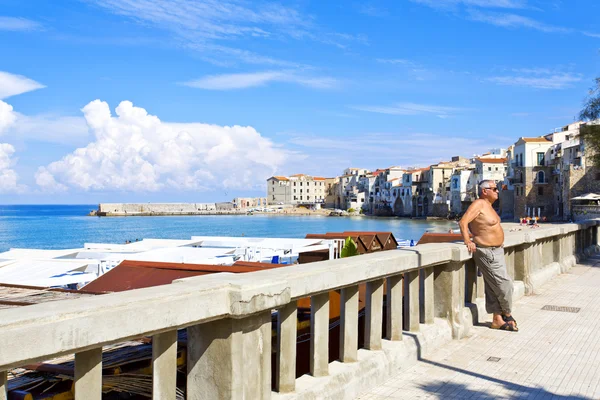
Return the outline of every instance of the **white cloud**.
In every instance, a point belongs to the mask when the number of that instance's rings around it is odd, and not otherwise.
[[[414,66],[416,65],[413,61],[406,59],[384,59],[378,58],[380,59],[376,59],[377,62],[385,64],[400,65]]]
[[[82,109],[89,128],[96,140],[66,155],[61,159],[39,169],[36,175],[36,182],[43,189],[52,191],[70,188],[81,190],[151,191],[166,190],[206,190],[219,188],[250,189],[262,188],[266,178],[296,155],[279,147],[251,127],[210,125],[199,123],[167,123],[126,101],[121,102],[116,109],[116,116],[112,115],[107,103],[95,99]]]
[[[350,108],[362,111],[393,115],[413,115],[434,114],[441,118],[444,118],[457,113],[466,111],[469,109],[464,108],[441,106],[405,102],[389,106],[371,106],[367,105],[357,106],[350,106]]]
[[[264,72],[248,73],[213,75],[208,76],[195,80],[183,83],[184,85],[195,88],[211,90],[225,90],[240,89],[261,86],[271,82],[287,82],[315,88],[326,89],[335,87],[339,82],[333,78],[327,77],[313,77],[303,76],[291,71],[266,71]]]
[[[548,69],[516,69],[517,75],[498,76],[487,78],[486,80],[500,85],[515,86],[523,86],[544,89],[563,89],[571,87],[575,83],[582,81],[582,75],[565,72],[559,72]]]
[[[82,145],[88,143],[89,134],[87,125],[85,119],[82,117],[64,116],[51,114],[43,114],[30,116],[15,112],[16,120],[12,126],[7,130],[12,136],[27,140],[31,140],[49,143],[56,143],[74,146]]]
[[[170,33],[185,47],[198,51],[205,60],[220,65],[229,65],[236,60],[248,63],[274,65],[291,67],[294,63],[265,56],[234,47],[231,43],[239,39],[248,39],[263,38],[309,40],[345,48],[347,43],[365,42],[365,38],[360,35],[341,34],[326,31],[316,25],[312,16],[303,14],[295,8],[280,3],[266,2],[251,2],[243,0],[197,0],[193,1],[175,0],[88,0],[112,13],[124,16],[145,25],[151,25]]]
[[[11,126],[16,122],[17,116],[13,109],[11,105],[0,100],[0,136]]]
[[[20,192],[24,190],[24,186],[18,184],[18,175],[12,168],[14,161],[12,157],[15,151],[14,147],[12,145],[5,143],[0,143],[0,193],[9,193]]]
[[[12,17],[0,16],[0,31],[4,30],[7,31],[31,31],[41,29],[41,25],[34,21],[23,18]]]
[[[348,165],[359,165],[371,168],[386,167],[390,165],[417,166],[425,166],[442,161],[448,161],[453,156],[459,156],[469,157],[475,154],[481,154],[494,147],[506,147],[512,143],[510,138],[495,137],[491,139],[480,137],[466,137],[461,134],[436,134],[412,132],[396,132],[392,133],[374,133],[351,136],[345,136],[343,140],[306,135],[299,135],[288,140],[311,155],[310,160],[306,164],[311,165],[315,159],[339,157],[340,165],[332,165],[328,167],[340,171]],[[315,171],[315,173],[326,174],[327,171]],[[398,149],[412,149],[409,151],[398,151]]]
[[[600,38],[600,33],[596,33],[584,31],[583,30],[582,34],[586,36],[596,38]]]
[[[474,21],[488,23],[496,26],[508,28],[519,28],[521,27],[528,28],[548,33],[556,32],[561,33],[568,33],[572,31],[571,29],[543,23],[528,17],[514,14],[500,13],[486,13],[475,10],[470,10],[468,18]]]
[[[4,99],[8,97],[20,94],[39,89],[44,88],[45,86],[35,81],[20,75],[17,75],[6,72],[0,71],[0,99]]]
[[[524,0],[411,0],[411,1],[431,7],[439,9],[450,9],[461,5],[464,6],[470,6],[486,8],[496,8],[517,9],[526,8],[528,3]]]

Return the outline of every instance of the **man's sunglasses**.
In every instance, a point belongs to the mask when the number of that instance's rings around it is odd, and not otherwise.
[[[485,188],[483,189],[491,190],[497,192],[500,190],[496,187],[492,187],[494,188]]]

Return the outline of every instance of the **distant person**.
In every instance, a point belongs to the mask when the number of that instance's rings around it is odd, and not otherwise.
[[[497,185],[493,180],[484,180],[479,183],[479,198],[472,203],[458,224],[465,243],[484,279],[485,291],[486,311],[493,314],[492,329],[511,331],[518,331],[517,324],[511,314],[512,307],[513,282],[508,274],[505,260],[503,244],[504,240],[504,233],[500,218],[491,205],[499,198]],[[473,241],[470,240],[469,231],[473,234]]]

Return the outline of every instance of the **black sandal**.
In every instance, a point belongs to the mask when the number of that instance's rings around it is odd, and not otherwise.
[[[509,322],[514,322],[514,327],[517,328],[518,326],[518,325],[515,319],[511,316],[506,316],[502,315],[503,320],[508,323]]]
[[[490,326],[491,329],[501,330],[503,331],[518,332],[518,328],[517,327],[512,325],[507,322],[506,323],[499,327],[496,327]]]

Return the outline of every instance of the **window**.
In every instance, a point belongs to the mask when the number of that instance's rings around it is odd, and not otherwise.
[[[454,189],[458,189],[458,180],[454,180],[453,183],[453,187]]]
[[[543,186],[539,186],[538,189],[538,195],[542,196],[544,193],[544,188]]]
[[[488,171],[492,171],[492,168],[490,167],[488,167]]]
[[[294,196],[294,200],[297,200],[297,196]]]
[[[544,153],[542,152],[538,152],[537,155],[537,165],[539,166],[543,166],[544,164]]]
[[[363,202],[365,201],[363,197],[361,200],[361,203],[365,203]]]
[[[293,193],[296,193],[296,189],[293,189]]]
[[[275,200],[275,195],[273,195],[273,200]]]
[[[300,186],[303,186],[303,182],[300,182]]]
[[[495,171],[498,171],[499,170],[498,167],[495,167]]]
[[[537,175],[537,183],[545,183],[545,176],[544,171],[539,171]]]
[[[442,184],[441,181],[439,184],[439,188],[442,188]]]
[[[272,192],[275,192],[275,188],[272,188]]]
[[[302,193],[302,191],[304,190],[300,189],[300,193]]]
[[[294,181],[293,186],[296,186],[296,182],[295,183]]]
[[[302,200],[302,196],[300,196],[300,200]]]
[[[309,189],[308,188],[306,192],[309,193]]]

